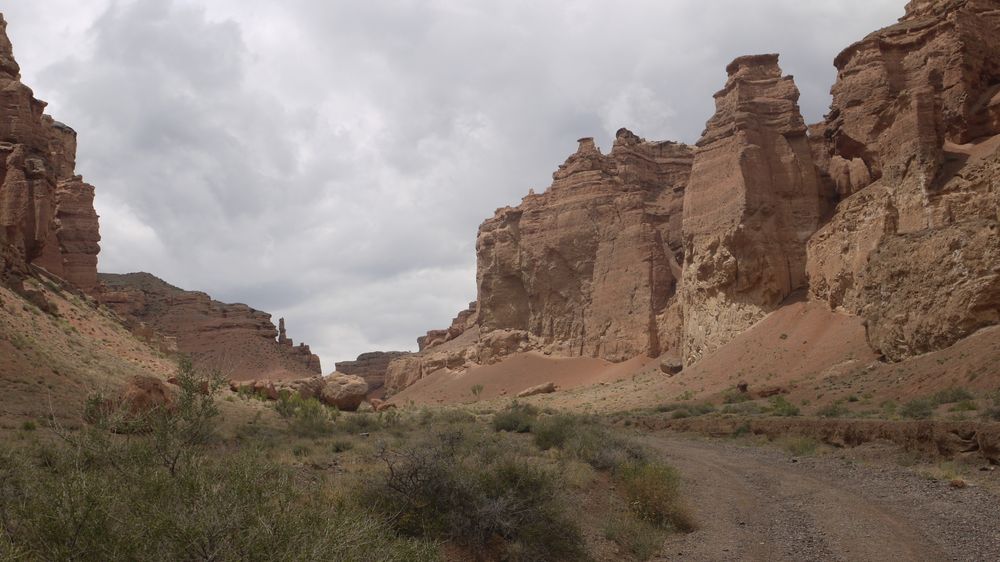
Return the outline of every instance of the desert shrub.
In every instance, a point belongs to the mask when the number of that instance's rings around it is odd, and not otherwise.
[[[671,417],[674,419],[678,419],[690,417],[695,417],[714,412],[716,408],[711,404],[707,403],[689,404],[678,404],[669,404],[658,407],[656,411],[665,412],[672,412]]]
[[[534,444],[544,451],[552,448],[561,448],[574,433],[577,426],[583,423],[582,417],[566,414],[556,414],[539,418],[533,425],[531,431],[534,437]]]
[[[800,409],[789,401],[783,396],[773,396],[769,401],[769,410],[772,415],[788,417],[799,415]]]
[[[840,401],[835,401],[817,410],[817,415],[821,417],[833,418],[842,417],[848,414],[849,412],[848,408]]]
[[[334,428],[334,421],[340,413],[330,409],[313,397],[303,398],[297,393],[287,395],[281,395],[275,403],[275,409],[286,421],[291,432],[296,435],[306,437],[313,437],[331,433]]]
[[[960,387],[951,387],[938,392],[932,396],[931,400],[934,406],[945,404],[949,404],[969,400],[973,400],[974,398],[968,391]]]
[[[271,462],[253,448],[234,450],[214,447],[213,432],[218,414],[213,402],[214,392],[205,393],[203,385],[181,383],[181,393],[173,409],[156,412],[149,420],[149,432],[120,436],[100,422],[73,434],[56,427],[58,445],[27,445],[35,449],[0,450],[0,553],[30,560],[177,560],[433,560],[438,558],[437,545],[394,535],[387,520],[358,507],[334,504],[325,497],[322,479],[306,478]]]
[[[924,398],[913,400],[903,405],[899,411],[900,415],[907,418],[916,419],[925,419],[929,418],[933,415],[935,405],[931,399]]]
[[[662,547],[665,536],[662,530],[643,520],[624,514],[615,514],[604,525],[603,534],[606,539],[613,541],[625,550],[631,553],[636,560],[644,561],[648,560],[659,553]]]
[[[351,434],[370,433],[382,429],[383,425],[383,418],[376,414],[369,412],[356,412],[342,415],[337,421],[336,426],[336,430]]]
[[[631,507],[639,518],[659,527],[687,531],[693,530],[694,526],[692,519],[682,504],[680,498],[680,474],[672,467],[657,463],[632,463],[623,466],[618,475],[618,479]]]
[[[742,392],[736,388],[732,388],[723,395],[723,404],[736,404],[752,400],[752,398],[748,392]]]
[[[339,453],[348,451],[354,448],[354,444],[352,441],[345,439],[335,439],[330,445],[332,453]]]
[[[21,430],[26,431],[34,431],[38,428],[35,422],[31,420],[26,420],[21,425]]]
[[[429,442],[415,444],[397,451],[381,450],[377,455],[387,468],[383,474],[367,483],[362,494],[362,501],[390,519],[395,529],[405,535],[450,541],[480,555],[499,549],[495,554],[507,560],[578,560],[586,558],[580,531],[566,511],[561,500],[561,482],[553,472],[510,455],[480,456],[462,433],[448,432],[433,436]]]
[[[978,409],[976,403],[971,400],[963,400],[956,403],[948,410],[951,412],[965,412],[974,411]]]
[[[480,397],[485,387],[481,384],[474,384],[470,390],[473,396],[477,399]]]
[[[743,402],[739,403],[726,404],[721,411],[724,414],[747,415],[754,415],[762,413],[762,408],[757,402]]]
[[[437,416],[438,421],[448,424],[463,424],[475,422],[475,415],[467,410],[458,408],[441,410]]]
[[[602,426],[585,419],[581,419],[572,435],[564,441],[561,447],[561,451],[573,458],[587,463],[595,469],[615,473],[626,463],[643,462],[647,461],[647,454],[645,450],[633,442],[614,435]]]
[[[521,404],[515,401],[504,409],[494,414],[492,422],[493,428],[497,431],[504,431],[522,433],[530,432],[538,417],[538,409],[530,404]]]
[[[898,403],[892,400],[886,400],[881,404],[882,412],[883,416],[889,418],[894,417],[897,413],[899,409]]]

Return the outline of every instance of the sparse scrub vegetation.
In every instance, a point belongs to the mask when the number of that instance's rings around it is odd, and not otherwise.
[[[769,412],[773,415],[787,417],[796,416],[800,414],[800,409],[781,395],[772,397],[769,401]]]
[[[945,404],[950,404],[974,399],[971,393],[960,387],[952,387],[935,393],[931,399],[931,400],[935,406]]]
[[[786,436],[779,439],[777,442],[783,449],[795,456],[809,456],[815,454],[819,446],[818,441],[814,438],[803,436]]]
[[[693,521],[680,502],[680,474],[673,468],[664,464],[631,462],[624,465],[618,475],[630,506],[640,518],[660,528],[675,529],[681,531],[690,531],[694,529]]]
[[[838,400],[827,405],[821,408],[817,411],[817,415],[821,417],[833,418],[844,417],[849,413],[848,407],[844,406],[843,402]]]
[[[633,555],[638,560],[643,561],[648,560],[659,552],[665,538],[664,531],[646,521],[635,517],[631,514],[618,514],[607,521],[603,530],[605,538],[614,541]]]
[[[537,420],[539,413],[537,408],[529,404],[521,404],[515,401],[503,410],[494,414],[492,424],[496,431],[504,431],[520,433],[526,433],[531,431],[533,425]]]
[[[906,403],[899,410],[900,415],[906,418],[915,419],[925,419],[929,418],[933,415],[935,406],[931,399],[924,398],[922,399],[916,399]]]

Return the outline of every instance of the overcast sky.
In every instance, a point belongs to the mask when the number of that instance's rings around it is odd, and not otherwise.
[[[148,271],[176,285],[285,316],[291,337],[310,344],[329,373],[334,363],[368,350],[413,349],[417,335],[443,326],[475,296],[475,237],[478,225],[500,206],[517,204],[529,188],[544,189],[579,137],[594,136],[605,151],[619,126],[647,138],[695,142],[713,111],[712,94],[724,84],[726,63],[743,54],[779,52],[784,71],[796,77],[807,122],[818,121],[828,106],[834,55],[854,41],[902,16],[905,0],[642,0],[611,2],[604,0],[378,0],[0,0],[25,83],[49,104],[48,113],[79,131],[78,172],[96,186],[103,241],[99,269],[104,272]]]

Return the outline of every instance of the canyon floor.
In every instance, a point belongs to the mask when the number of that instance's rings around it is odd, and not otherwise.
[[[673,536],[665,544],[660,560],[720,561],[725,560],[913,560],[1000,560],[1000,502],[995,489],[998,480],[995,471],[977,471],[982,481],[976,485],[957,489],[931,467],[916,469],[885,462],[899,453],[878,445],[847,453],[832,451],[820,455],[794,456],[786,450],[728,441],[699,439],[666,432],[650,434],[643,440],[685,475],[685,496],[700,527],[694,533]]]

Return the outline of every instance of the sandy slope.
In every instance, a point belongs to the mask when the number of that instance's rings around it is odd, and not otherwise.
[[[593,358],[555,358],[533,353],[514,355],[499,364],[471,369],[463,373],[436,372],[394,397],[393,402],[423,404],[472,402],[471,387],[483,384],[482,401],[510,398],[523,388],[551,380],[562,387],[558,393],[530,399],[557,407],[598,411],[617,411],[681,400],[709,400],[719,403],[723,395],[745,380],[753,391],[779,388],[788,392],[789,399],[799,403],[806,402],[805,413],[850,396],[864,396],[867,403],[876,404],[887,399],[901,401],[927,395],[950,386],[960,386],[981,394],[1000,388],[1000,327],[986,328],[949,348],[898,363],[883,363],[868,345],[860,318],[830,311],[822,304],[799,301],[789,303],[692,367],[672,377],[660,373],[658,359],[637,358],[617,365]]]

